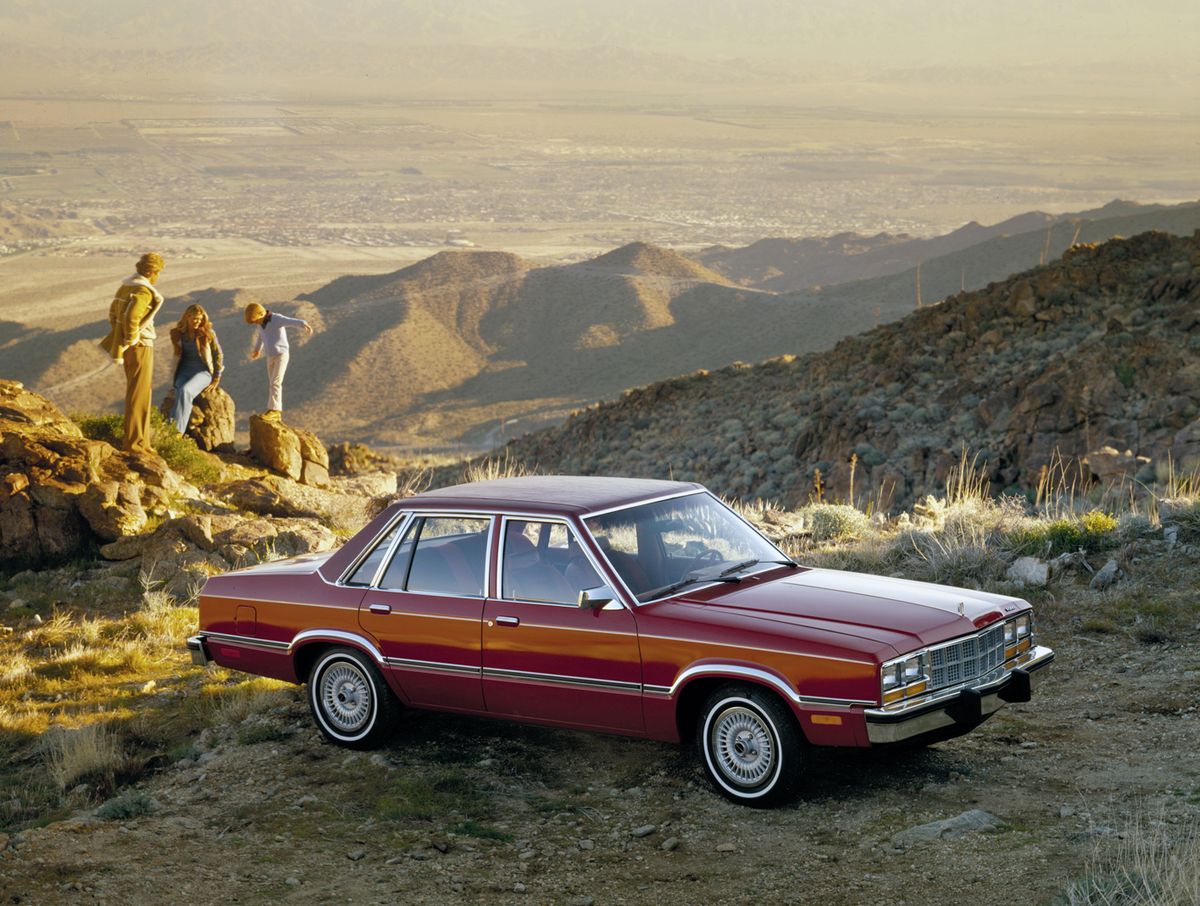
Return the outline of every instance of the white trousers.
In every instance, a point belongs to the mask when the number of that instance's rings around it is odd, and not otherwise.
[[[285,351],[277,355],[268,355],[267,360],[267,365],[269,385],[269,392],[267,409],[282,411],[282,389],[284,377],[289,361],[289,352]]]

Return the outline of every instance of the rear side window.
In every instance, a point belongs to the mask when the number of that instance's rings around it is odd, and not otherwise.
[[[382,588],[422,593],[443,594],[479,597],[484,596],[484,581],[489,520],[484,518],[449,516],[431,516],[415,519],[398,547],[380,583]]]
[[[363,560],[346,581],[346,584],[354,586],[368,586],[374,577],[401,525],[405,521],[401,516],[375,545],[368,556]]]

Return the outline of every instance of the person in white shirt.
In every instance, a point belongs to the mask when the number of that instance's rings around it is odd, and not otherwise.
[[[266,351],[269,386],[268,406],[264,417],[279,419],[282,413],[282,384],[289,360],[289,345],[286,328],[290,326],[304,329],[309,336],[314,330],[307,321],[272,312],[258,303],[250,303],[245,307],[244,316],[246,322],[257,326],[250,355],[251,360],[256,360]]]

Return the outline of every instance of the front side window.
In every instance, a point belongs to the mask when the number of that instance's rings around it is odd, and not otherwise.
[[[422,516],[413,520],[400,543],[381,580],[380,587],[391,590],[479,597],[484,596],[484,582],[489,519],[483,518],[448,516]]]
[[[682,583],[711,581],[751,569],[760,563],[786,562],[784,555],[760,534],[709,494],[700,493],[636,506],[588,519],[586,524],[607,558],[639,601],[644,602],[669,592]]]
[[[584,553],[573,531],[561,522],[508,520],[505,524],[501,594],[504,599],[556,604],[577,605],[580,591],[604,584]]]

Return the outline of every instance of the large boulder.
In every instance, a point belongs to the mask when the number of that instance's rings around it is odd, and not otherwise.
[[[195,400],[186,433],[194,439],[200,448],[208,451],[232,449],[235,438],[236,409],[233,399],[226,391],[219,387],[206,389]],[[175,401],[175,392],[172,386],[159,408],[168,419]]]
[[[292,427],[278,419],[256,414],[250,417],[250,451],[252,456],[266,467],[295,481],[318,487],[327,487],[329,483],[329,456],[319,438],[310,432]]]
[[[356,487],[344,487],[340,483],[336,490],[325,490],[311,487],[277,475],[232,482],[221,492],[226,501],[240,510],[271,516],[313,518],[342,531],[357,531],[376,513],[375,495],[360,493]],[[395,484],[393,479],[390,493],[395,494]]]
[[[165,515],[170,501],[194,498],[199,492],[170,469],[158,455],[125,454],[106,442],[84,438],[80,429],[50,402],[25,388],[17,381],[0,381],[0,566],[23,566],[64,559],[90,551],[96,542],[109,542],[142,528],[150,515]]]

